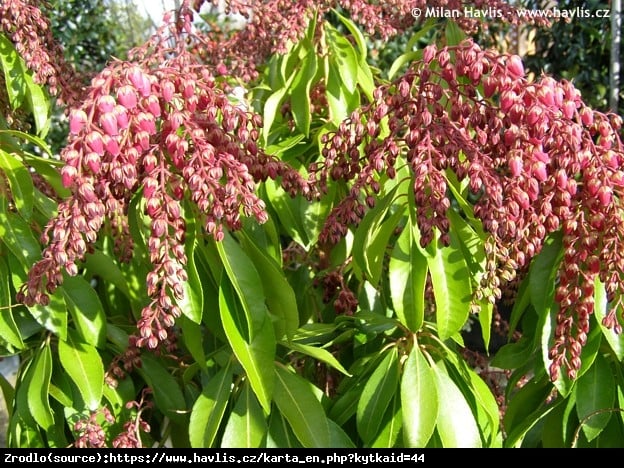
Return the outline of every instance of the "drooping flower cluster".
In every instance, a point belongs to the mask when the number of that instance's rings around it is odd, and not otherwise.
[[[109,424],[115,423],[115,419],[108,407],[103,407],[95,411],[90,412],[89,416],[79,420],[74,424],[73,429],[77,434],[73,446],[77,448],[102,448],[106,447],[106,435],[102,426],[103,421]]]
[[[33,73],[34,80],[39,84],[47,86],[51,95],[58,96],[60,101],[70,105],[77,101],[80,91],[80,80],[76,80],[76,73],[72,66],[65,60],[62,49],[53,36],[49,21],[42,12],[39,6],[42,2],[33,0],[3,0],[0,4],[0,30],[14,45],[17,51],[24,60],[27,66]]]
[[[261,223],[267,219],[264,204],[255,193],[255,180],[282,177],[284,186],[291,191],[306,192],[304,179],[295,171],[258,150],[257,141],[261,119],[230,103],[209,69],[197,63],[196,57],[187,51],[187,41],[192,40],[190,23],[172,21],[164,26],[148,47],[158,48],[162,61],[153,57],[133,63],[116,61],[93,79],[89,93],[81,107],[70,111],[70,140],[60,155],[65,163],[61,172],[63,183],[73,195],[59,204],[58,214],[45,229],[43,241],[47,246],[40,261],[32,267],[27,283],[19,290],[18,299],[28,305],[48,303],[48,296],[62,281],[62,270],[73,276],[78,273],[78,261],[84,257],[107,221],[123,259],[132,256],[132,241],[128,233],[128,207],[133,197],[141,191],[143,215],[146,223],[145,242],[153,269],[146,278],[148,294],[152,300],[144,309],[138,324],[139,336],[135,345],[154,348],[168,337],[168,331],[182,312],[177,304],[183,295],[183,282],[187,280],[184,243],[186,234],[185,217],[198,218],[204,231],[219,241],[223,236],[223,228],[236,229],[241,226],[241,216],[255,217]],[[190,19],[189,11],[182,8],[180,17]]]
[[[424,49],[423,58],[393,84],[376,89],[372,105],[354,112],[335,133],[326,135],[323,159],[311,168],[311,181],[324,189],[329,178],[349,181],[351,189],[347,197],[332,212],[319,241],[337,242],[346,232],[348,225],[360,221],[371,198],[379,192],[381,176],[395,177],[399,165],[407,164],[411,172],[418,226],[425,246],[439,233],[442,243],[448,241],[450,200],[448,176],[452,172],[459,181],[467,181],[475,200],[474,213],[492,237],[486,244],[487,265],[478,295],[493,301],[501,297],[501,282],[512,280],[542,248],[547,236],[562,229],[566,256],[561,265],[557,300],[560,306],[552,355],[551,378],[556,378],[562,365],[573,378],[580,366],[579,352],[587,337],[589,315],[593,310],[593,285],[597,276],[604,282],[613,305],[604,324],[618,328],[614,310],[620,305],[620,292],[624,286],[624,219],[620,207],[624,178],[621,168],[624,155],[618,133],[622,119],[595,112],[585,106],[573,84],[544,77],[534,82],[527,81],[520,58],[481,49],[470,40],[457,46],[438,49],[432,45]],[[382,122],[386,122],[389,134],[381,136]]]

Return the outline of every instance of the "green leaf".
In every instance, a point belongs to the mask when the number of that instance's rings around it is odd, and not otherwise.
[[[249,385],[245,383],[239,396],[236,405],[231,413],[224,432],[221,447],[232,448],[260,448],[268,428],[267,423],[261,407],[253,393]]]
[[[39,243],[34,236],[31,228],[26,221],[17,214],[0,209],[0,238],[9,249],[26,269],[29,269],[35,262],[41,258],[41,252]]]
[[[48,130],[49,116],[49,102],[43,90],[39,85],[35,84],[31,76],[26,74],[24,78],[28,90],[27,97],[28,101],[35,123],[38,135],[45,136]]]
[[[164,367],[162,360],[158,359],[150,353],[142,353],[141,358],[142,366],[138,371],[147,384],[153,391],[154,398],[156,406],[163,414],[174,422],[183,425],[188,424],[186,414],[186,401],[178,383],[167,368]]]
[[[300,210],[301,205],[296,200],[289,196],[277,182],[268,179],[263,186],[265,188],[270,206],[274,209],[281,224],[287,235],[291,237],[298,243],[307,248],[311,243],[301,217]]]
[[[3,257],[0,257],[0,340],[18,349],[22,349],[24,345],[19,329],[15,321],[12,305],[12,299],[9,280],[10,280],[10,274],[8,266]]]
[[[284,276],[283,272],[274,260],[259,248],[250,236],[242,231],[242,242],[246,252],[257,269],[262,285],[268,307],[275,321],[275,333],[277,337],[281,338],[285,335],[290,340],[299,326],[299,315],[297,307],[297,300],[294,291]]]
[[[409,41],[405,49],[407,51],[401,55],[392,63],[388,72],[388,79],[391,81],[398,71],[407,63],[421,58],[422,52],[421,50],[416,51],[412,51],[413,46],[431,30],[437,24],[437,20],[434,18],[429,18],[415,33]]]
[[[393,307],[398,318],[411,332],[416,332],[423,326],[425,305],[424,300],[426,281],[428,269],[426,258],[416,246],[413,236],[413,231],[408,225],[401,233],[393,249],[389,262],[388,279]]]
[[[448,46],[453,46],[457,45],[466,38],[466,34],[462,30],[455,21],[449,20],[446,24],[445,35],[447,42]]]
[[[48,431],[54,424],[54,419],[49,400],[49,390],[52,371],[52,354],[49,344],[45,344],[35,355],[33,364],[28,369],[28,376],[25,377],[27,387],[28,407],[32,416],[39,426]]]
[[[522,337],[519,341],[506,344],[499,349],[494,356],[491,362],[491,366],[503,369],[510,369],[510,370],[519,368],[523,365],[530,359],[533,346],[532,340],[525,337]]]
[[[396,392],[399,381],[399,364],[398,359],[397,350],[394,346],[386,352],[386,355],[380,364],[370,377],[363,389],[357,408],[357,412],[356,419],[358,432],[365,444],[369,444],[375,439],[379,432],[383,417]]]
[[[0,129],[0,142],[6,137],[12,137],[25,140],[42,149],[47,156],[53,156],[53,152],[45,140],[35,135],[17,130],[7,129]],[[27,152],[23,152],[21,155],[27,164],[37,168],[35,164],[44,165],[50,168],[61,168],[64,164],[62,161],[40,156]],[[60,174],[56,171],[57,178],[60,182]],[[16,148],[21,148],[21,146],[16,146]]]
[[[398,185],[379,201],[375,207],[368,211],[358,226],[353,240],[353,259],[372,285],[376,286],[380,279],[387,246],[390,238],[400,219],[403,215],[403,210],[399,210],[387,217],[390,208],[395,199],[395,195]]]
[[[354,93],[357,87],[358,61],[357,55],[351,43],[335,28],[327,22],[324,23],[327,42],[329,49],[329,58],[330,62],[335,68],[342,83],[348,93]]]
[[[204,344],[202,326],[192,321],[185,316],[179,318],[178,322],[182,331],[182,337],[184,344],[191,354],[193,358],[199,365],[202,369],[206,370],[206,356],[204,350]]]
[[[436,384],[436,378],[426,358],[416,342],[413,347],[404,365],[403,374],[401,381],[401,400],[404,442],[406,447],[417,448],[425,447],[432,435],[436,425],[440,403],[447,404],[444,400],[439,399]]]
[[[86,255],[85,262],[85,267],[90,276],[97,276],[103,280],[112,284],[130,300],[131,296],[127,283],[121,270],[112,257],[97,249],[97,248]]]
[[[0,147],[0,169],[6,176],[8,180],[14,202],[17,209],[21,216],[26,220],[30,220],[32,213],[34,201],[34,187],[31,175],[27,168],[16,158],[12,155],[4,151]]]
[[[82,341],[93,346],[100,347],[104,345],[106,340],[106,316],[98,295],[87,281],[83,278],[79,276],[72,277],[67,275],[64,279],[62,290],[65,300],[66,305],[73,317],[75,326],[82,337]]]
[[[263,132],[262,132],[264,143],[268,145],[269,139],[269,135],[279,109],[296,75],[293,74],[288,77],[284,86],[275,91],[265,102],[263,110]]]
[[[203,291],[202,282],[195,264],[195,258],[194,253],[196,240],[187,238],[185,245],[185,250],[187,258],[187,263],[185,267],[188,276],[188,280],[183,282],[184,292],[184,296],[176,302],[181,309],[183,314],[192,321],[197,324],[201,323],[203,312]]]
[[[614,407],[615,399],[615,381],[613,372],[608,362],[599,354],[595,360],[593,365],[578,379],[576,387],[577,413],[584,433],[588,441],[591,441],[597,437],[607,425],[612,415],[611,409]]]
[[[395,394],[394,397],[385,414],[381,424],[381,430],[376,438],[371,445],[372,448],[389,448],[395,446],[399,434],[402,427],[402,420],[401,397],[400,395]]]
[[[62,366],[78,389],[87,407],[93,411],[99,408],[101,399],[103,394],[104,378],[104,369],[102,361],[96,348],[88,343],[82,342],[75,332],[69,330],[66,341],[60,340],[58,346],[59,358]]]
[[[63,295],[63,288],[59,287],[55,293],[49,296],[50,300],[49,304],[45,305],[39,305],[29,306],[28,309],[33,318],[41,325],[52,332],[63,340],[67,338],[67,307]]]
[[[265,296],[260,275],[249,257],[237,242],[229,233],[225,232],[224,240],[216,244],[218,252],[230,280],[242,305],[245,316],[247,330],[241,330],[242,335],[248,343],[254,340],[256,334],[265,323],[266,314]]]
[[[282,341],[280,344],[294,351],[310,356],[317,360],[325,363],[347,376],[352,376],[331,353],[325,349],[312,346],[291,341],[290,342]]]
[[[189,432],[190,443],[193,448],[209,448],[215,446],[215,441],[232,389],[232,382],[233,374],[231,361],[228,361],[227,365],[211,378],[208,383],[203,389],[201,394],[195,402],[192,409],[188,428]]]
[[[508,400],[507,408],[503,420],[503,427],[508,428],[508,434],[505,440],[505,447],[515,447],[521,442],[524,436],[535,424],[549,413],[552,406],[547,406],[545,402],[553,387],[545,377],[539,380],[533,379],[516,391]]]
[[[0,34],[0,60],[4,73],[4,79],[9,100],[12,109],[14,110],[22,106],[26,95],[26,84],[24,78],[27,72],[19,55],[10,40],[4,34]]]
[[[469,268],[459,246],[457,238],[454,233],[450,231],[450,245],[446,247],[436,247],[434,242],[428,247],[428,251],[435,248],[433,255],[427,257],[434,293],[436,308],[436,321],[440,338],[444,340],[459,332],[468,318],[472,293]]]
[[[284,416],[275,408],[274,408],[269,419],[269,426],[266,444],[267,448],[276,448],[280,449],[289,448],[301,448],[302,446],[292,430]]]
[[[439,407],[437,422],[437,430],[444,447],[449,448],[480,448],[482,444],[478,426],[471,409],[462,392],[446,372],[441,363],[434,368],[434,377],[437,394],[441,403]]]
[[[245,328],[244,315],[240,310],[240,306],[233,293],[232,285],[224,274],[219,295],[219,308],[224,330],[230,344],[238,360],[245,371],[252,388],[260,403],[268,414],[270,410],[270,404],[274,383],[274,378],[272,370],[275,355],[276,343],[273,328],[268,316],[264,313],[264,321],[258,326],[254,338],[247,341],[243,334]]]
[[[301,60],[301,67],[297,74],[292,86],[291,97],[291,110],[296,127],[307,137],[309,134],[311,117],[310,100],[310,89],[317,72],[317,59],[316,52],[312,43],[307,39],[300,42],[301,46],[308,51]]]
[[[557,233],[550,236],[546,241],[540,253],[532,260],[529,270],[529,283],[531,303],[539,315],[545,314],[549,311],[552,304],[555,290],[555,280],[559,264],[563,255],[562,244],[562,237],[561,233]]]
[[[603,335],[617,358],[621,363],[624,359],[624,334],[615,332],[612,328],[605,327],[602,322],[608,310],[609,305],[608,303],[605,286],[597,276],[596,278],[594,288],[594,311],[597,322]]]
[[[317,399],[308,381],[276,364],[275,369],[275,386],[273,398],[277,406],[288,422],[299,441],[307,448],[329,448],[330,437],[329,424],[323,408]]]
[[[1,372],[0,375],[0,389],[2,393],[4,401],[4,407],[10,420],[12,418],[13,410],[13,404],[15,397],[15,390],[13,386]]]

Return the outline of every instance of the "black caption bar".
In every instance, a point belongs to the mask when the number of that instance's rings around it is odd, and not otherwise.
[[[40,463],[51,464],[97,464],[102,465],[121,463],[132,465],[163,464],[204,464],[208,463],[251,464],[317,464],[334,465],[359,464],[388,464],[411,465],[424,464],[430,456],[432,461],[436,461],[435,450],[387,449],[376,450],[371,449],[211,449],[135,449],[131,450],[105,449],[0,449],[2,456],[1,460],[3,464],[36,464]]]

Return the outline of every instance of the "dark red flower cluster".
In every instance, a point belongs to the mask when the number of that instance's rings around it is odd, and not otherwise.
[[[65,60],[61,46],[54,40],[49,21],[40,9],[41,1],[37,0],[3,0],[0,4],[0,33],[4,33],[14,45],[17,51],[24,60],[27,66],[33,73],[34,80],[39,84],[47,86],[51,95],[58,96],[61,102],[71,105],[77,101],[81,91],[80,86],[80,80],[76,79],[76,73],[72,66]]]
[[[184,244],[186,232],[185,217],[199,218],[204,231],[219,241],[223,236],[223,228],[236,229],[241,226],[241,216],[255,217],[261,223],[267,219],[264,203],[255,193],[256,180],[282,176],[284,188],[292,192],[307,192],[305,180],[295,171],[259,151],[256,143],[261,125],[260,117],[230,103],[209,69],[199,64],[186,48],[191,28],[190,23],[170,23],[165,25],[146,47],[160,50],[161,61],[145,51],[135,51],[135,56],[146,55],[150,58],[135,63],[115,62],[94,78],[88,94],[81,107],[70,111],[70,139],[60,155],[65,163],[61,172],[64,185],[72,190],[72,196],[59,204],[58,214],[45,229],[42,241],[48,245],[41,260],[32,267],[28,281],[20,290],[18,299],[28,305],[48,302],[48,296],[62,281],[62,270],[72,275],[78,274],[77,262],[83,258],[107,221],[117,239],[121,259],[132,256],[132,242],[128,232],[128,206],[134,195],[141,191],[143,210],[147,225],[145,237],[153,270],[147,275],[147,292],[152,301],[144,309],[139,324],[139,338],[135,345],[153,348],[168,337],[168,330],[182,313],[177,303],[183,296],[183,283],[187,280]],[[190,13],[182,8],[180,17],[191,19]]]
[[[100,421],[101,418],[109,424],[115,423],[115,418],[107,407],[103,407],[90,413],[88,417],[79,420],[75,423],[73,428],[77,435],[73,445],[77,448],[102,448],[106,447],[106,436]]]
[[[468,184],[475,198],[474,213],[492,237],[486,244],[487,265],[478,295],[493,301],[501,297],[501,282],[512,280],[542,248],[548,235],[563,229],[566,257],[562,263],[557,298],[560,307],[555,343],[551,351],[553,380],[563,365],[572,378],[580,366],[579,352],[587,337],[589,317],[593,310],[593,287],[596,276],[605,283],[613,307],[604,324],[620,329],[613,311],[621,304],[620,292],[624,286],[624,219],[620,204],[624,182],[622,163],[624,154],[618,133],[622,119],[589,110],[570,81],[557,82],[548,76],[531,83],[525,78],[522,62],[517,56],[500,55],[468,41],[457,46],[438,49],[432,45],[424,49],[423,58],[393,84],[376,89],[374,103],[353,113],[335,133],[326,135],[322,160],[311,168],[311,183],[325,189],[329,178],[349,181],[351,189],[347,197],[333,211],[319,241],[337,242],[345,233],[348,225],[359,222],[372,195],[379,193],[381,177],[395,178],[397,166],[407,164],[411,171],[421,243],[426,246],[437,234],[445,244],[449,227],[447,212],[452,204],[448,189],[450,173]],[[382,134],[384,124],[389,130]]]

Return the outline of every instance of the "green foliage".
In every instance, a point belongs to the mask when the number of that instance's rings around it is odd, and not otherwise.
[[[268,181],[258,187],[272,217],[263,226],[246,222],[240,232],[226,232],[220,243],[203,236],[191,208],[185,206],[187,273],[175,352],[125,354],[147,296],[144,278],[148,268],[140,194],[130,202],[131,232],[136,247],[127,264],[115,256],[112,235],[102,235],[74,277],[67,276],[48,304],[27,307],[16,301],[16,294],[42,250],[37,238],[56,209],[57,202],[67,196],[46,141],[50,102],[44,90],[33,83],[31,75],[8,40],[0,35],[0,59],[10,108],[28,111],[36,124],[31,134],[0,127],[0,354],[20,356],[21,366],[15,387],[1,377],[0,386],[10,412],[8,443],[14,447],[65,446],[81,438],[78,422],[98,418],[110,447],[128,420],[149,419],[150,431],[141,430],[142,444],[202,447],[442,447],[621,446],[624,429],[624,340],[601,323],[610,307],[604,285],[596,279],[593,327],[583,351],[583,365],[576,380],[563,377],[552,383],[548,378],[554,322],[557,269],[563,254],[561,235],[552,235],[519,286],[510,319],[511,333],[521,329],[522,335],[486,357],[493,368],[479,369],[462,337],[469,323],[480,322],[485,349],[489,349],[494,305],[481,301],[478,319],[471,306],[484,271],[488,238],[463,187],[449,171],[448,184],[453,197],[448,246],[436,240],[423,249],[414,205],[413,176],[406,170],[395,180],[385,180],[372,208],[331,252],[318,238],[332,207],[348,190],[340,183],[330,184],[327,193],[315,202],[288,195],[276,182]],[[334,11],[334,25],[320,17],[311,23],[305,37],[282,55],[273,55],[252,92],[254,106],[264,117],[262,144],[265,150],[298,168],[318,160],[320,136],[335,128],[357,108],[373,99],[373,89],[385,79],[369,64],[368,39],[351,20]],[[324,295],[322,280],[335,270],[341,274],[343,285],[356,293],[359,304],[352,314],[340,315]],[[430,21],[417,32],[393,65],[386,63],[391,75],[423,52],[411,49],[434,32],[452,42],[460,39],[459,29],[449,24],[443,31]],[[113,50],[90,54],[100,38],[89,36],[74,50],[77,60],[88,56],[100,64]],[[327,107],[314,106],[310,95],[323,84]],[[504,383],[481,377],[505,371]],[[69,40],[75,24],[68,23],[62,35]],[[43,177],[51,191],[44,193],[36,175]],[[317,35],[321,35],[322,52],[314,46]],[[140,406],[147,394],[149,407]]]

